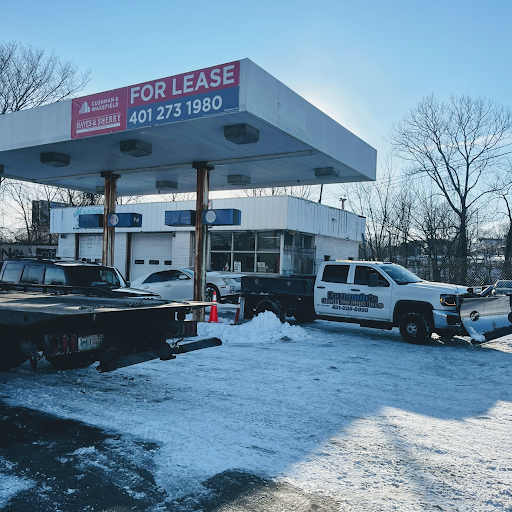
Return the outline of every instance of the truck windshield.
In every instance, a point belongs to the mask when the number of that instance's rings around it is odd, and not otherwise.
[[[379,269],[381,269],[399,285],[404,285],[410,283],[414,283],[422,281],[419,277],[414,274],[400,265],[392,264],[379,265]]]
[[[74,267],[74,277],[73,281],[76,286],[93,287],[117,288],[122,286],[122,285],[118,276],[114,269],[103,267],[82,266],[84,267]]]

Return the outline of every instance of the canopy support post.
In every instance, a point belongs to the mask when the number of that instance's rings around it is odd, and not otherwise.
[[[215,168],[205,162],[195,162],[191,165],[197,170],[196,201],[195,249],[194,274],[194,293],[193,297],[195,301],[205,301],[206,297],[206,275],[207,253],[207,226],[203,225],[202,218],[203,210],[208,209],[209,195],[209,172]],[[193,310],[193,319],[199,322],[205,322],[205,310],[203,308]]]
[[[104,266],[114,266],[114,253],[115,231],[115,227],[108,227],[108,221],[109,215],[115,213],[116,205],[117,180],[121,177],[110,172],[106,172],[101,174],[105,181],[104,200],[103,229],[102,263]]]

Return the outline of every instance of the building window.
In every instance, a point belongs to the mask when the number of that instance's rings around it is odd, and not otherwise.
[[[211,271],[231,271],[231,252],[211,252]]]
[[[279,232],[275,231],[263,231],[258,233],[258,251],[275,250],[279,251],[280,247],[280,236]]]
[[[233,264],[234,271],[239,272],[254,272],[255,268],[255,256],[254,252],[250,253],[234,253],[233,258],[234,266]]]
[[[231,251],[232,239],[232,232],[210,232],[211,244],[211,251],[217,251],[224,250]]]
[[[234,232],[234,251],[255,251],[255,236],[254,232]]]
[[[257,272],[272,273],[279,273],[279,253],[258,253],[257,260]]]

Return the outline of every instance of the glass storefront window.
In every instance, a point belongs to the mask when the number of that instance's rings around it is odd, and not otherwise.
[[[255,251],[255,236],[253,232],[234,232],[234,250],[243,251]]]
[[[280,236],[279,232],[275,231],[263,231],[258,233],[258,251],[265,250],[280,250]]]
[[[234,272],[254,272],[255,257],[254,253],[233,253],[233,268]]]
[[[257,260],[257,272],[274,273],[279,273],[279,253],[258,253]]]
[[[231,251],[231,240],[232,236],[231,232],[210,232],[211,242],[211,251],[222,250],[226,250]]]
[[[211,271],[231,271],[231,252],[211,252]]]

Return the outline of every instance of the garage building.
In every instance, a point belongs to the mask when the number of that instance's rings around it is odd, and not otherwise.
[[[209,207],[217,209],[233,208],[241,211],[241,224],[232,226],[209,226],[207,270],[249,273],[258,272],[283,275],[313,273],[318,262],[327,259],[340,259],[357,258],[365,227],[365,219],[353,213],[291,196],[273,196],[221,199],[213,199]],[[118,206],[117,213],[134,213],[142,215],[142,228],[116,228],[114,264],[128,280],[133,280],[145,274],[171,267],[193,267],[194,257],[194,227],[165,226],[165,211],[194,210],[196,201],[170,201],[172,202],[130,204]],[[102,254],[102,228],[79,228],[79,216],[86,214],[103,214],[103,205],[102,206],[51,209],[51,232],[59,235],[57,256],[62,258],[83,259],[101,262]]]

